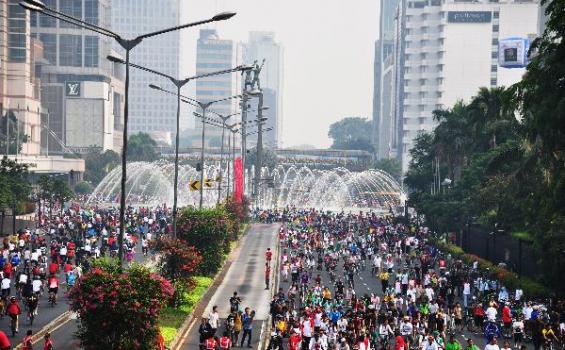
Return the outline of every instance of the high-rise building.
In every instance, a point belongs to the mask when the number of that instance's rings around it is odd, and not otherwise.
[[[71,185],[81,180],[85,168],[83,159],[66,158],[59,156],[48,155],[46,149],[41,149],[44,139],[42,133],[42,120],[46,113],[41,103],[42,97],[42,89],[41,72],[45,67],[44,48],[41,42],[31,34],[31,25],[35,17],[20,6],[18,0],[0,0],[0,117],[2,136],[3,142],[9,137],[8,147],[0,152],[21,163],[29,164],[33,177],[44,173],[65,175],[69,181]],[[15,146],[22,141],[20,148]],[[17,133],[18,137],[11,133]]]
[[[36,64],[42,56],[42,45],[30,36],[30,16],[16,0],[0,0],[0,113],[2,121],[2,132],[8,134],[16,130],[19,134],[27,136],[27,141],[22,144],[21,149],[16,151],[16,147],[12,150],[8,149],[8,154],[40,155],[41,109],[39,86],[40,82],[36,74]],[[15,139],[13,133],[10,139]],[[0,151],[5,154],[5,149]]]
[[[414,140],[420,131],[431,131],[436,125],[431,113],[436,109],[452,107],[459,100],[467,102],[477,93],[480,87],[508,86],[520,80],[525,71],[524,68],[503,68],[498,66],[498,41],[509,37],[534,38],[538,36],[540,27],[539,0],[475,0],[471,1],[451,0],[400,0],[395,33],[396,42],[395,53],[398,57],[398,66],[395,81],[395,117],[402,121],[402,133],[398,145],[404,172],[408,167],[410,159],[409,152],[414,144]]]
[[[265,59],[265,64],[260,74],[261,88],[271,90],[264,93],[264,105],[269,107],[269,110],[264,113],[268,116],[267,127],[272,127],[272,131],[265,134],[264,139],[266,143],[275,148],[282,147],[283,103],[283,80],[284,58],[284,50],[281,44],[275,41],[275,33],[271,32],[253,31],[249,33],[249,39],[247,43],[243,44],[243,60],[244,64],[253,64],[256,60],[260,65]]]
[[[226,70],[235,67],[239,61],[235,44],[232,40],[221,39],[215,29],[202,29],[197,44],[196,71],[197,76],[221,70]],[[200,79],[196,80],[196,100],[204,102],[218,100],[236,95],[238,90],[237,81],[237,74],[223,74]],[[238,103],[237,99],[233,99],[214,104],[211,108],[216,112],[223,115],[229,115],[235,112]],[[196,127],[200,128],[201,124],[196,122]]]
[[[399,0],[382,0],[380,9],[379,38],[375,44],[374,77],[373,118],[373,143],[377,159],[386,158],[393,158],[396,154],[396,130],[394,118],[393,100],[394,96],[393,92],[395,60],[394,51],[394,42],[395,24],[394,20]]]
[[[143,71],[132,70],[130,76],[129,99],[129,114],[128,129],[129,133],[142,132],[159,134],[163,138],[163,132],[174,135],[176,131],[176,115],[177,103],[175,97],[152,90],[147,85],[154,84],[173,91],[175,86],[168,80]],[[112,29],[124,37],[133,38],[141,34],[179,25],[180,0],[112,0],[111,6],[112,18]],[[154,38],[146,39],[131,52],[131,62],[162,72],[173,77],[179,77],[179,57],[180,35],[177,30]]]
[[[41,70],[41,79],[42,103],[47,115],[43,117],[43,123],[48,127],[43,130],[43,147],[54,153],[66,149],[81,152],[89,152],[93,147],[103,150],[119,150],[121,146],[121,131],[123,127],[122,115],[124,90],[122,70],[105,58],[112,52],[112,39],[48,16],[32,12],[31,17],[32,35],[42,42],[44,50],[44,63]],[[111,23],[110,0],[46,0],[45,5],[71,16],[102,27],[109,28]]]

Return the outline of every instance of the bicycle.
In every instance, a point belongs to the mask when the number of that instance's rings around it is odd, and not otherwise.
[[[18,332],[18,315],[10,315],[11,318],[10,323],[10,328],[12,333],[12,337],[16,337],[15,336]]]

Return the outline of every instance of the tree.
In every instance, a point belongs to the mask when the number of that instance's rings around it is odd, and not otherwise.
[[[75,193],[80,194],[91,194],[94,189],[94,188],[90,182],[84,181],[82,181],[76,184],[74,189]]]
[[[28,165],[26,164],[18,163],[6,157],[2,158],[0,165],[0,209],[9,208],[15,210],[24,202],[28,200],[31,194],[31,186],[28,180]]]
[[[267,147],[263,147],[262,152],[262,166],[270,169],[274,169],[278,164],[278,158],[275,152],[271,149]],[[247,151],[247,155],[245,159],[245,163],[246,168],[250,168],[252,166],[256,165],[257,159],[257,148],[255,147]]]
[[[64,203],[74,197],[74,195],[68,184],[68,182],[63,179],[59,177],[50,176],[46,175],[41,175],[38,181],[39,189],[39,194],[40,198],[48,202],[50,206],[50,216],[52,212],[53,205],[58,203],[62,209]]]
[[[377,161],[373,164],[373,168],[381,170],[387,173],[396,180],[400,182],[402,175],[402,169],[401,164],[399,160],[394,158],[385,158]]]
[[[81,346],[86,350],[104,349],[113,350],[152,350],[156,348],[159,333],[158,318],[161,310],[174,294],[174,289],[169,281],[139,265],[135,265],[124,273],[120,273],[118,269],[113,269],[104,270],[98,267],[85,274],[69,292],[68,296],[71,310],[77,313],[79,323],[77,335],[81,342]]]
[[[28,141],[28,135],[24,134],[23,130],[25,129],[23,123],[24,122],[19,121],[16,115],[12,110],[8,110],[5,116],[1,119],[0,124],[0,131],[3,136],[0,139],[0,150],[5,151],[7,145],[9,154],[15,154],[22,150],[22,145]],[[8,145],[5,143],[8,142]]]
[[[155,150],[157,143],[153,140],[149,134],[145,133],[138,133],[129,137],[128,142],[128,161],[140,161],[151,162],[159,159],[159,154]]]
[[[85,159],[85,167],[84,180],[91,182],[94,186],[98,185],[107,174],[113,169],[120,164],[121,159],[119,155],[115,152],[111,150],[108,150],[102,153],[96,152],[87,154],[84,159]]]
[[[333,141],[331,149],[350,150],[363,150],[372,152],[374,149],[371,140],[372,123],[365,118],[355,117],[348,117],[330,125],[328,135]]]

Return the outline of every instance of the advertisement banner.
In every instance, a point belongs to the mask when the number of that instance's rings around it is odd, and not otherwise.
[[[243,165],[241,157],[237,157],[234,161],[234,166],[233,164],[234,172],[234,185],[235,183],[234,192],[236,202],[240,203],[242,202],[243,190]]]

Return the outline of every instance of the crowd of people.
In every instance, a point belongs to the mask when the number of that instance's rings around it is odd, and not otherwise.
[[[98,208],[82,209],[76,205],[71,208],[58,211],[53,217],[42,212],[36,228],[21,230],[5,238],[2,243],[0,258],[0,315],[7,315],[10,323],[10,335],[0,331],[0,350],[10,349],[9,335],[14,337],[20,332],[20,324],[32,327],[34,320],[44,307],[56,307],[61,293],[60,286],[64,286],[66,291],[73,287],[82,274],[89,270],[96,259],[107,256],[116,257],[119,250],[119,211],[114,208]],[[123,237],[123,249],[125,259],[129,265],[134,261],[137,251],[139,256],[149,254],[149,241],[157,236],[170,231],[170,210],[164,206],[151,209],[129,207],[126,213],[125,233]],[[23,349],[31,349],[31,330],[28,330],[22,342]],[[50,337],[43,342],[46,350],[52,349],[54,340]]]
[[[287,210],[258,213],[258,219],[284,222],[279,234],[281,286],[271,302],[272,333],[268,349],[311,350],[366,350],[370,349],[475,350],[484,343],[484,350],[526,349],[531,345],[535,350],[562,347],[565,330],[565,310],[563,300],[532,300],[520,290],[509,290],[478,268],[477,262],[468,266],[461,261],[444,254],[433,246],[431,232],[414,222],[405,222],[392,216],[382,216],[372,213],[349,214],[324,212],[313,210]]]

